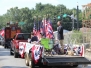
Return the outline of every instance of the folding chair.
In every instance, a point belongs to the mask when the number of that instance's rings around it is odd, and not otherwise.
[[[52,52],[51,54],[53,47],[53,40],[52,39],[42,38],[41,41],[41,43],[44,48],[45,54],[49,56],[50,54],[52,57]]]

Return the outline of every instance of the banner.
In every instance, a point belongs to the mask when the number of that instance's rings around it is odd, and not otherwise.
[[[21,58],[24,58],[24,54],[26,45],[27,42],[19,42],[19,53],[21,56]]]

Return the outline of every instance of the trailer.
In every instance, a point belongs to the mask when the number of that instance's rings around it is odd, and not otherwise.
[[[27,67],[28,65],[30,68],[34,68],[39,67],[39,68],[43,67],[43,68],[47,66],[49,67],[53,67],[66,66],[77,67],[79,65],[83,65],[84,67],[83,68],[87,66],[89,65],[87,64],[91,64],[91,61],[89,60],[85,57],[84,56],[84,45],[80,45],[81,50],[79,54],[80,55],[76,55],[74,51],[74,55],[65,54],[63,55],[56,54],[52,54],[53,47],[51,45],[55,44],[51,42],[48,42],[47,40],[42,40],[40,41],[42,42],[43,41],[46,46],[47,44],[46,45],[46,41],[47,41],[48,44],[51,48],[50,50],[46,50],[44,46],[43,47],[43,43],[38,42],[31,42],[33,43],[25,42],[19,42],[19,51],[20,55],[23,55],[25,59],[25,63]],[[75,50],[77,50],[75,49],[79,47],[75,47],[77,45],[73,46],[73,49]]]
[[[75,56],[77,55],[71,56],[65,54],[63,55],[46,55],[43,47],[42,53],[41,51],[37,51],[36,48],[34,52],[33,49],[34,51],[34,47],[37,48],[42,46],[39,44],[34,44],[36,43],[30,44],[32,43],[26,43],[25,47],[24,51],[25,49],[24,53],[25,57],[25,62],[26,66],[30,66],[28,67],[33,68],[40,67],[38,68],[47,66],[52,67],[66,66],[77,67],[79,65],[83,65],[85,67],[89,64],[91,64],[91,61],[86,58],[87,57],[79,56]],[[36,56],[36,58],[33,57]]]

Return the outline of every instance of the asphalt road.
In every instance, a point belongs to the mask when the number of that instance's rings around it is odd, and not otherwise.
[[[30,68],[25,65],[25,60],[20,58],[15,58],[9,54],[9,49],[4,49],[1,45],[0,48],[0,68]],[[76,68],[83,68],[81,65]],[[90,64],[87,68],[91,68]],[[68,67],[64,67],[67,68],[68,68]],[[71,67],[69,67],[69,68],[70,68]]]
[[[0,47],[0,68],[28,68],[25,64],[25,63],[24,59],[18,58],[14,58],[14,56],[11,56],[9,50],[10,49],[4,49],[1,45]]]

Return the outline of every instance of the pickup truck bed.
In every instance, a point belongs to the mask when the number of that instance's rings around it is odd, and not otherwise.
[[[69,56],[61,55],[57,56],[59,55],[55,56],[45,56],[43,59],[43,64],[49,66],[55,66],[68,65],[73,65],[86,64],[91,64],[91,62],[87,59],[84,57],[71,56],[73,57]]]

